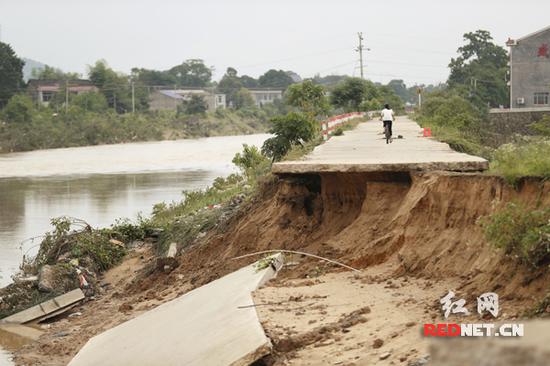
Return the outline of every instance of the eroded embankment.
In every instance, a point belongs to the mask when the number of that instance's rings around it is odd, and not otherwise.
[[[301,176],[284,176],[268,185],[249,203],[239,209],[237,214],[198,239],[178,257],[180,265],[172,271],[155,270],[155,261],[151,254],[137,252],[103,278],[107,291],[94,301],[83,305],[78,310],[83,315],[54,323],[50,332],[16,354],[16,364],[65,364],[72,358],[88,338],[237,269],[258,258],[230,260],[236,256],[268,249],[285,249],[305,251],[337,260],[361,268],[383,263],[384,271],[372,286],[381,294],[368,294],[374,309],[394,297],[384,291],[386,278],[404,275],[396,292],[402,294],[410,290],[410,304],[417,303],[415,316],[430,312],[438,295],[450,278],[460,296],[470,302],[484,292],[495,291],[505,301],[508,314],[518,314],[536,304],[549,290],[550,277],[547,268],[532,270],[493,248],[484,238],[478,219],[489,214],[508,202],[520,201],[531,207],[550,205],[550,183],[537,180],[526,180],[516,190],[499,178],[486,175],[435,172],[431,173],[353,174],[332,174]],[[316,261],[300,258],[299,265],[287,267],[280,275],[281,279],[298,278],[338,269]],[[423,277],[414,285],[408,286],[410,276]],[[56,335],[60,332],[70,333],[61,342]],[[359,284],[350,291],[364,291],[359,278]],[[344,300],[337,298],[329,301],[339,304]],[[427,289],[435,293],[426,294]]]
[[[281,177],[273,191],[257,202],[242,216],[226,234],[218,236],[200,250],[205,256],[228,259],[246,253],[269,249],[298,249],[340,260],[360,268],[390,260],[396,260],[396,274],[401,273],[439,278],[451,276],[463,278],[465,292],[471,294],[496,291],[505,299],[531,302],[543,297],[548,289],[550,277],[545,269],[534,271],[509,258],[486,242],[482,229],[478,222],[479,218],[490,214],[507,202],[520,201],[531,207],[550,205],[550,183],[535,179],[524,181],[517,189],[508,185],[500,178],[486,175],[436,172],[432,173],[332,174]]]

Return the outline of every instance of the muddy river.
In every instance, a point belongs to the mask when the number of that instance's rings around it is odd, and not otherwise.
[[[50,219],[62,215],[82,218],[93,226],[108,226],[118,218],[134,218],[140,213],[148,216],[154,203],[181,200],[183,190],[199,189],[208,186],[217,176],[225,176],[236,170],[231,161],[235,153],[241,150],[243,143],[259,146],[269,136],[264,134],[255,135],[216,137],[200,139],[126,144],[48,150],[0,155],[0,287],[10,284],[12,274],[18,269],[23,253],[31,255],[36,252],[40,239],[26,240],[40,235],[50,229]],[[1,347],[3,336],[0,332],[0,366],[10,365],[8,354]]]

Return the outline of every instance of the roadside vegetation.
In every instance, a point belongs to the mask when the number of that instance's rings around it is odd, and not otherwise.
[[[534,268],[540,268],[550,263],[550,207],[543,207],[536,209],[530,209],[519,203],[509,203],[502,209],[482,220],[482,225],[484,229],[487,240],[496,247],[504,250],[506,254],[510,255],[517,259],[521,262]]]

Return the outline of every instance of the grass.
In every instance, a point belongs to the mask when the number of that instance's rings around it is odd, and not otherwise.
[[[493,246],[504,250],[506,254],[510,255],[527,265],[538,268],[550,262],[550,207],[535,209],[530,209],[519,203],[508,203],[505,207],[489,216],[483,218],[481,222],[486,238]]]
[[[546,178],[550,178],[550,140],[540,140],[518,144],[507,144],[502,146],[494,153],[493,158],[490,164],[490,173],[501,175],[511,184],[515,184],[523,177],[530,176]]]

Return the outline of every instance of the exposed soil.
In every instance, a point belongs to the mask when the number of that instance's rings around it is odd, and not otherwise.
[[[543,298],[549,290],[550,274],[547,269],[532,271],[494,249],[485,240],[477,220],[510,201],[519,200],[533,207],[550,205],[550,183],[534,179],[525,181],[516,189],[505,184],[501,178],[477,174],[441,173],[411,174],[328,174],[320,176],[283,177],[263,190],[262,194],[245,207],[221,230],[212,231],[178,257],[180,266],[168,273],[154,268],[152,254],[147,248],[133,254],[118,267],[108,272],[102,282],[110,284],[100,296],[76,309],[83,315],[55,321],[40,340],[25,347],[16,354],[16,364],[65,365],[90,337],[188,291],[220,277],[258,258],[231,260],[235,256],[267,249],[299,250],[335,259],[365,271],[356,276],[329,264],[299,257],[288,259],[299,264],[286,267],[274,283],[256,294],[257,302],[270,304],[257,307],[275,346],[275,362],[297,364],[377,364],[398,363],[422,356],[427,349],[418,333],[418,323],[438,317],[437,301],[451,289],[471,304],[483,292],[494,291],[500,295],[503,318],[514,318]],[[69,335],[55,337],[63,331]]]

